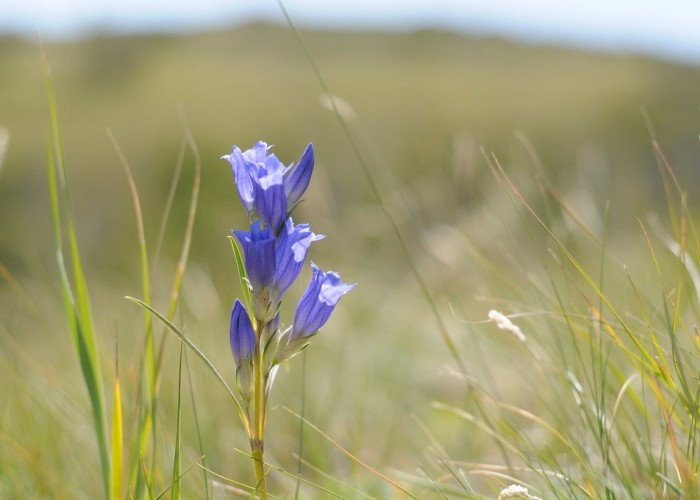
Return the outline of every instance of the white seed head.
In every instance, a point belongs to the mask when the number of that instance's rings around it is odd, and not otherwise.
[[[496,323],[496,326],[500,329],[508,331],[512,334],[519,340],[522,342],[526,342],[526,337],[518,326],[513,323],[507,316],[500,312],[496,310],[490,310],[488,314],[488,318]]]
[[[511,498],[524,498],[530,500],[541,500],[538,496],[530,495],[528,489],[520,485],[514,484],[505,488],[501,491],[499,495],[498,500],[503,500]]]

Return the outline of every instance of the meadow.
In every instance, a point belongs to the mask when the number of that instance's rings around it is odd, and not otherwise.
[[[285,164],[297,161],[309,141],[317,153],[313,179],[294,215],[328,238],[313,245],[309,259],[359,285],[340,302],[333,316],[302,354],[281,365],[272,391],[265,449],[271,498],[495,498],[511,484],[524,486],[531,498],[694,498],[699,491],[698,406],[700,247],[694,223],[699,186],[700,68],[631,55],[598,54],[431,31],[401,33],[303,31],[301,39],[290,27],[254,24],[216,32],[173,36],[117,37],[97,34],[82,41],[38,44],[14,38],[0,39],[0,125],[10,133],[0,175],[0,498],[249,498],[257,494],[247,437],[223,385],[195,352],[128,296],[147,301],[200,350],[231,387],[236,381],[228,339],[231,306],[243,293],[227,235],[247,224],[228,163],[219,159],[235,144],[246,150],[262,138]],[[98,444],[93,403],[64,306],[67,283],[96,346],[83,351],[100,367],[91,389],[103,392],[105,451]],[[311,275],[308,264],[281,310],[288,318]],[[67,276],[63,282],[57,262],[57,219]],[[110,489],[100,457],[107,452],[113,477]],[[154,421],[144,434],[144,416],[153,407]],[[123,422],[122,436],[114,438],[115,421]],[[72,213],[76,240],[71,247]]]

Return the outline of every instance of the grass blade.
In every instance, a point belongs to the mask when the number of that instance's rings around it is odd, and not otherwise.
[[[411,498],[416,499],[418,498],[396,482],[370,466],[354,455],[333,439],[327,434],[303,417],[295,412],[288,408],[284,407],[285,410],[304,422],[308,426],[320,434],[326,440],[352,460],[368,470],[370,472],[389,484]]]
[[[223,386],[226,390],[231,398],[235,403],[241,419],[246,427],[246,431],[250,431],[247,427],[245,416],[245,411],[233,392],[218,371],[204,354],[186,335],[170,322],[167,318],[147,304],[140,300],[133,297],[126,296],[125,298],[137,304],[151,312],[160,321],[174,334],[184,342],[205,364]]]
[[[230,241],[236,262],[241,287],[244,297],[244,305],[248,311],[252,311],[250,292],[250,288],[244,265],[244,261],[237,243],[232,236],[228,236]]]
[[[176,423],[175,444],[172,473],[172,481],[171,498],[174,500],[179,500],[180,496],[180,484],[179,484],[181,472],[181,459],[180,455],[181,449],[181,419],[182,373],[183,363],[184,343],[180,342],[180,351],[178,371],[177,410]]]
[[[337,100],[333,96],[315,61],[307,44],[288,13],[281,0],[276,0],[289,26],[299,41],[307,57],[318,82],[325,94],[330,97],[330,103],[334,114],[338,119],[344,134],[347,138],[369,185],[384,215],[399,243],[409,268],[437,323],[437,330],[456,364],[462,373],[466,374],[467,370],[455,345],[434,299],[412,255],[408,244],[404,238],[400,229],[399,224],[381,195],[368,161],[362,152],[346,120],[338,108]]]
[[[87,284],[82,268],[78,244],[75,218],[65,165],[56,103],[48,65],[45,80],[50,117],[51,139],[47,160],[49,187],[57,258],[64,304],[72,337],[80,362],[83,375],[89,394],[100,458],[104,490],[106,497],[111,499],[110,476],[110,462],[106,427],[106,413],[102,377]],[[65,217],[73,276],[73,284],[69,279],[63,256],[63,217]],[[65,215],[62,214],[60,206],[61,202],[65,205]]]
[[[120,386],[118,356],[118,348],[117,353],[114,388],[114,392],[112,416],[111,449],[111,476],[112,498],[116,500],[122,497],[121,493],[123,458],[123,429],[122,406]]]
[[[193,415],[195,427],[201,459],[201,463],[203,476],[204,491],[206,500],[209,500],[208,473],[206,467],[207,466],[205,456],[202,435],[195,399],[195,392],[192,381],[191,373],[187,351],[185,351],[185,366],[187,371],[190,400],[192,405]]]
[[[196,143],[187,125],[183,114],[182,118],[186,142],[194,157],[194,175],[187,220],[180,257],[177,264],[175,276],[172,284],[167,316],[170,320],[174,317],[179,301],[182,282],[187,265],[199,195],[201,180],[201,160]],[[162,363],[167,336],[163,336],[159,346],[154,368],[156,388],[161,375]],[[157,396],[155,392],[151,402],[151,410],[153,414],[153,422],[155,422]],[[155,463],[156,449],[156,429],[154,424],[153,429],[153,463]],[[165,217],[163,223],[163,228],[168,218]]]
[[[145,456],[153,424],[157,382],[156,371],[155,344],[152,319],[152,315],[144,310],[144,330],[145,334],[143,360],[144,368],[138,372],[141,378],[145,370],[147,399],[138,420],[136,435],[136,444],[133,451],[129,484],[136,497],[139,497],[143,486],[139,463],[141,457]],[[142,290],[144,298],[148,303],[152,302],[150,286],[150,277],[148,255],[140,198],[129,164],[111,130],[107,128],[107,133],[111,141],[126,175],[132,199],[138,234],[138,242],[141,266],[141,272]],[[142,387],[143,381],[139,380],[138,387]]]

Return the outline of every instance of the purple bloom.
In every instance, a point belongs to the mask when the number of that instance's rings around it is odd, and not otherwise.
[[[258,169],[251,169],[254,191],[255,207],[262,222],[272,228],[273,232],[277,232],[287,214],[287,206],[284,183],[284,175],[287,169],[274,155],[270,155],[265,160],[264,165],[257,164]]]
[[[255,150],[262,146],[264,155],[267,148],[266,143],[259,142],[254,148],[243,153],[238,146],[233,146],[230,155],[225,155],[220,158],[227,160],[231,165],[234,175],[235,182],[239,197],[247,212],[251,212],[254,207],[254,191],[252,179],[250,171],[252,167],[251,157],[258,154]]]
[[[287,206],[292,207],[297,203],[309,185],[314,166],[314,152],[312,144],[309,143],[301,157],[299,162],[285,181],[285,192],[287,200]]]
[[[270,228],[261,228],[260,221],[254,221],[251,225],[251,231],[233,231],[243,247],[245,259],[245,264],[247,276],[255,292],[272,285],[274,279],[276,263],[275,254],[275,244],[276,240]]]
[[[238,195],[247,213],[250,224],[250,231],[233,230],[243,249],[245,271],[242,272],[249,288],[246,292],[248,310],[237,299],[231,312],[230,343],[236,366],[236,382],[249,431],[252,424],[259,425],[258,416],[263,415],[270,389],[279,365],[302,351],[317,332],[327,322],[341,297],[357,285],[343,283],[337,273],[321,271],[312,261],[313,277],[297,305],[293,326],[282,328],[280,321],[280,310],[283,298],[298,277],[312,243],[325,237],[312,232],[308,224],[295,225],[290,215],[308,187],[315,163],[313,145],[308,144],[296,166],[286,166],[273,154],[269,154],[270,146],[259,140],[252,148],[244,151],[233,145],[230,154],[222,157],[230,163],[234,176]],[[255,401],[255,422],[250,421],[250,404]],[[264,388],[256,383],[261,373],[265,382]]]
[[[284,166],[275,155],[268,155],[269,146],[264,141],[259,141],[253,148],[243,152],[236,146],[232,147],[231,154],[221,156],[231,164],[239,197],[246,210],[252,218],[258,217],[264,225],[269,225],[276,233],[280,228],[289,208],[293,207],[300,199],[309,184],[314,165],[314,155],[313,146],[309,144],[302,155],[298,164],[292,171],[290,175],[285,178],[290,168]]]
[[[245,308],[239,300],[236,300],[231,314],[230,333],[230,343],[236,366],[238,368],[244,360],[251,358],[255,350],[255,344],[256,340],[255,335],[250,318]]]
[[[298,276],[301,270],[309,248],[312,242],[317,241],[324,238],[324,235],[317,235],[312,232],[308,224],[300,224],[295,226],[290,216],[286,221],[285,226],[279,234],[276,247],[276,266],[274,282],[277,295],[276,300],[280,300]]]
[[[346,284],[342,282],[338,274],[331,271],[326,273],[321,270],[312,262],[313,277],[307,289],[302,296],[297,306],[295,317],[290,336],[290,340],[312,336],[326,323],[339,300],[343,295],[356,286],[356,284]]]

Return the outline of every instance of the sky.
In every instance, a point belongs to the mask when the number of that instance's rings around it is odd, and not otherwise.
[[[700,65],[700,0],[588,0],[573,2],[554,0],[287,0],[283,3],[297,25],[322,28],[381,29],[397,31],[425,28],[444,28],[470,34],[496,36],[534,43],[553,43],[614,52],[635,52]],[[0,0],[0,34],[17,34],[32,38],[39,32],[44,39],[70,39],[105,30],[117,33],[188,32],[225,27],[256,20],[285,22],[277,0]]]

